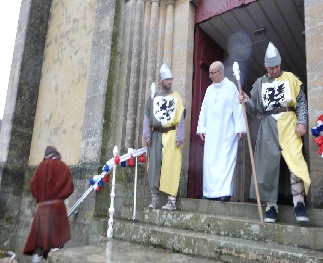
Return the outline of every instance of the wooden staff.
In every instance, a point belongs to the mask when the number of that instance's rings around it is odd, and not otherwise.
[[[248,142],[250,156],[252,168],[252,170],[255,186],[258,208],[260,219],[262,224],[264,224],[264,221],[262,211],[260,198],[258,186],[258,181],[257,179],[255,166],[253,152],[251,142],[249,129],[248,125],[247,116],[245,105],[242,100],[242,107],[246,125],[246,130]],[[240,75],[239,66],[237,62],[234,62],[233,67],[234,77],[235,75],[238,85],[239,93],[243,92],[242,91],[240,79]]]

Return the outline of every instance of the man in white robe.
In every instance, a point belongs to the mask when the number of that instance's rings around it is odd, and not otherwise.
[[[218,198],[224,202],[229,201],[233,193],[233,180],[234,170],[236,163],[238,142],[246,131],[245,122],[242,109],[238,99],[238,90],[235,84],[224,76],[224,67],[221,61],[216,61],[211,64],[209,70],[209,76],[213,83],[207,88],[203,101],[198,121],[197,134],[205,142],[204,149],[203,172],[203,199],[211,199]]]

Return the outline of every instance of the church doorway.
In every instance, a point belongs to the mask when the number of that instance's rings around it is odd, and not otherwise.
[[[211,83],[208,74],[209,65],[216,60],[220,60],[225,64],[225,76],[236,83],[232,70],[233,61],[237,61],[240,67],[242,88],[248,93],[256,79],[266,73],[263,63],[265,51],[270,40],[279,49],[282,59],[282,70],[290,71],[297,75],[306,86],[306,64],[304,26],[304,0],[256,0],[217,0],[200,0],[195,13],[194,73],[190,148],[190,154],[188,178],[188,198],[201,198],[203,181],[203,143],[196,134],[196,129],[201,105],[206,89]],[[234,199],[248,202],[251,172],[251,168],[246,136],[244,142],[239,145],[238,159],[237,161]],[[259,121],[249,117],[248,122],[253,146],[255,143]]]

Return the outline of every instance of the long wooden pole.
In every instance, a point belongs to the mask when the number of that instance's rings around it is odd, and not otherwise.
[[[241,102],[246,125],[246,129],[248,144],[251,162],[252,168],[253,177],[254,179],[255,189],[257,200],[259,215],[261,223],[264,224],[263,214],[262,212],[260,196],[258,186],[258,182],[256,174],[253,151],[251,141],[248,123],[246,110],[245,103],[243,102]],[[240,76],[236,76],[237,81],[238,85],[239,93],[243,92],[242,91],[240,79]],[[239,72],[235,72],[235,76],[237,74],[239,74]]]

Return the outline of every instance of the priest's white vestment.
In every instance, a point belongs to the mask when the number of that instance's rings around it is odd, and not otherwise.
[[[237,133],[246,133],[246,127],[242,107],[238,100],[238,90],[235,84],[226,78],[220,83],[212,83],[207,89],[205,94],[200,112],[197,130],[197,136],[201,133],[205,133],[204,157],[203,162],[203,196],[210,198],[216,198],[224,196],[232,196],[233,192],[233,178],[237,155],[238,139]]]

